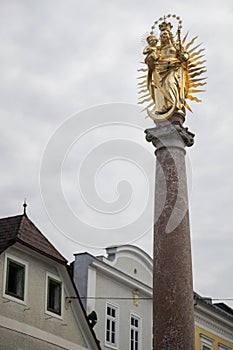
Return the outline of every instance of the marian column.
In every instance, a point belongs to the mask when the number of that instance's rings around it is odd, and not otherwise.
[[[154,349],[165,350],[187,349],[194,350],[194,317],[192,272],[188,205],[188,198],[186,178],[185,157],[185,146],[191,146],[193,143],[193,135],[178,124],[168,123],[164,122],[154,128],[146,130],[146,139],[152,142],[156,149],[155,153],[157,158],[156,165],[155,196],[154,252],[153,285],[153,321]]]
[[[154,350],[194,350],[194,313],[192,271],[187,183],[185,161],[185,148],[194,145],[194,135],[184,125],[186,109],[191,110],[186,101],[188,99],[199,101],[192,93],[204,91],[195,88],[205,84],[204,78],[195,78],[205,72],[201,65],[205,61],[200,61],[201,53],[204,49],[198,49],[199,44],[191,49],[196,37],[186,44],[187,35],[181,40],[181,31],[182,23],[179,17],[175,15],[167,15],[155,22],[147,39],[148,44],[143,52],[146,56],[145,61],[147,67],[139,70],[148,73],[142,76],[144,80],[139,83],[141,93],[147,92],[139,103],[149,102],[149,106],[146,107],[148,115],[155,123],[155,127],[145,130],[147,141],[151,142],[155,148],[156,162],[155,195],[154,250],[153,283],[153,328]],[[168,21],[168,17],[179,22],[175,37],[172,31],[173,25]],[[155,25],[158,25],[160,33],[159,40],[154,34]]]

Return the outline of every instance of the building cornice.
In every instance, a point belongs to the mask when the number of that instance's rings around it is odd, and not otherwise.
[[[217,335],[215,336],[220,336],[227,341],[232,343],[233,341],[233,323],[228,320],[220,316],[215,312],[211,311],[205,307],[198,305],[195,306],[195,311],[194,315],[195,319],[195,325],[211,333]]]

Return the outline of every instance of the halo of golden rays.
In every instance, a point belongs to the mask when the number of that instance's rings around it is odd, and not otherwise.
[[[183,48],[185,52],[187,52],[189,57],[187,61],[182,63],[182,67],[184,71],[185,83],[185,98],[184,105],[186,109],[192,112],[192,110],[186,100],[199,102],[203,101],[194,95],[200,93],[206,91],[199,87],[206,85],[206,81],[207,77],[203,77],[203,74],[207,72],[205,64],[206,60],[202,58],[206,55],[204,54],[205,48],[202,47],[202,43],[196,44],[197,36],[194,37],[190,40],[188,40],[189,32],[188,32],[180,39]],[[146,107],[142,111],[148,110],[151,107],[156,107],[156,101],[155,101],[151,91],[148,87],[148,82],[147,78],[148,68],[145,62],[141,62],[144,66],[137,71],[143,74],[138,77],[138,87],[139,99],[138,104],[143,104],[147,103]],[[178,38],[178,30],[180,31],[182,27],[182,21],[179,16],[168,14],[167,16],[161,17],[152,25],[150,35],[154,35],[154,30],[159,24],[167,19],[174,19],[178,21],[178,29],[176,34]],[[150,110],[149,117],[155,120],[159,117],[152,114]],[[166,113],[167,117],[169,117],[169,113]],[[171,108],[171,111],[174,111],[174,108]]]

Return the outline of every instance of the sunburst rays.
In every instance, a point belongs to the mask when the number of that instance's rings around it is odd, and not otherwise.
[[[187,67],[184,67],[186,72],[185,77],[186,77],[185,86],[186,93],[185,94],[185,99],[189,99],[189,100],[197,102],[201,102],[201,100],[193,95],[194,94],[206,91],[202,89],[195,89],[198,87],[206,85],[206,77],[203,78],[202,75],[207,72],[205,64],[206,60],[201,60],[205,55],[202,53],[206,50],[204,48],[200,48],[197,52],[196,50],[203,44],[201,42],[193,47],[194,42],[198,38],[196,36],[189,42],[185,45],[186,40],[188,35],[188,32],[183,39],[182,43],[184,47],[184,51],[188,52],[189,58],[185,65]]]
[[[196,44],[197,36],[188,41],[189,32],[187,32],[181,41],[182,46],[184,51],[188,53],[188,60],[181,64],[184,70],[185,90],[185,98],[184,105],[186,109],[192,112],[192,110],[186,100],[188,99],[197,102],[201,102],[201,99],[200,99],[194,95],[207,91],[199,87],[206,85],[206,77],[203,77],[203,74],[207,72],[206,66],[205,64],[207,60],[203,59],[205,55],[204,53],[205,49],[201,47],[202,43]],[[138,86],[139,99],[138,104],[147,104],[143,110],[146,110],[151,107],[156,105],[156,102],[154,98],[153,84],[148,84],[149,78],[149,74],[152,74],[148,70],[147,65],[142,68],[138,69],[138,72],[142,73],[142,75],[138,77],[139,81]],[[145,65],[145,61],[141,63]]]

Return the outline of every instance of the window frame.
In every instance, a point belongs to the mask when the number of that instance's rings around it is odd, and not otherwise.
[[[46,272],[46,277],[45,304],[45,313],[51,316],[61,319],[63,318],[63,301],[64,289],[62,280],[58,276],[48,272]],[[49,289],[50,285],[49,281],[53,281],[57,283],[60,287],[59,303],[60,305],[60,313],[57,312],[48,307],[49,303]]]
[[[115,349],[118,349],[119,345],[119,307],[107,301],[106,303],[105,318],[105,331],[104,336],[105,342],[105,346],[108,347]],[[110,321],[112,325],[112,322],[115,322],[115,343],[111,343],[113,342],[107,340],[107,320],[111,320]],[[109,307],[114,310],[115,310],[115,317],[112,316],[107,314],[108,307]],[[111,328],[112,330],[112,326],[111,324]],[[111,329],[110,332],[112,332]]]
[[[202,350],[213,350],[213,344],[214,340],[208,337],[201,334],[200,333],[201,349]],[[210,349],[204,349],[204,347],[208,347]]]
[[[232,348],[225,345],[221,343],[218,343],[218,349],[221,350],[232,350]]]
[[[205,343],[202,343],[201,346],[202,346],[201,350],[212,350],[213,348],[211,347],[213,346]]]
[[[133,312],[131,312],[130,315],[130,319],[129,336],[129,350],[141,350],[141,346],[142,328],[142,318],[137,314]],[[139,348],[135,349],[135,344],[134,342],[133,349],[131,347],[131,340],[132,342],[131,335],[131,331],[135,332],[134,333],[134,335],[136,331],[138,334],[138,347]],[[133,318],[138,321],[138,325],[137,327],[131,323],[132,318]]]
[[[4,274],[3,293],[3,297],[15,302],[26,305],[27,299],[27,291],[28,271],[28,263],[24,260],[14,255],[6,253],[5,255],[4,266]],[[23,267],[23,275],[21,285],[22,296],[15,294],[8,291],[7,290],[9,278],[9,274],[10,264],[11,262],[16,265]]]

